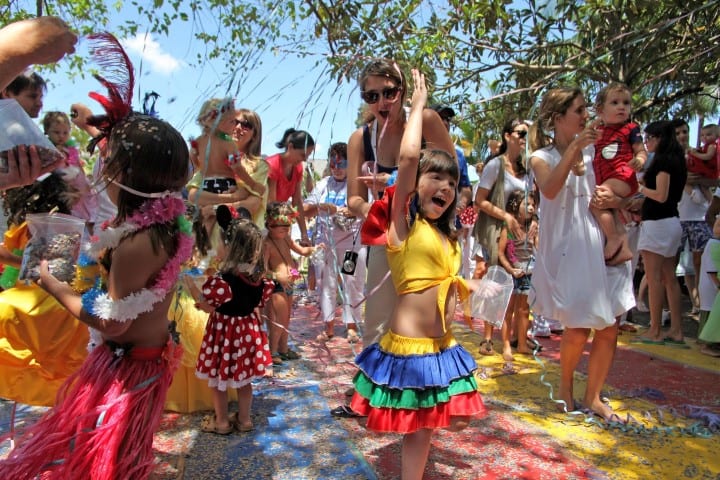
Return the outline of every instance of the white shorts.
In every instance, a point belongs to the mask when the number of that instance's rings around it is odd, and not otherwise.
[[[641,223],[638,243],[637,247],[639,251],[645,250],[662,256],[666,258],[673,257],[678,253],[682,236],[682,229],[678,216],[657,220],[645,220]]]

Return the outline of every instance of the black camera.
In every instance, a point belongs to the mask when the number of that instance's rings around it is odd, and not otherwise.
[[[359,254],[351,250],[345,252],[341,270],[342,273],[348,275],[354,275],[358,255]]]

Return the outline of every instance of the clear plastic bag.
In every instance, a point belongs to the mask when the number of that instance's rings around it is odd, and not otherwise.
[[[480,282],[478,289],[471,295],[471,312],[473,317],[478,318],[493,325],[498,328],[502,326],[507,307],[514,288],[513,278],[500,266],[495,265],[490,267],[485,275]]]
[[[18,103],[13,99],[0,100],[0,132],[4,133],[0,137],[0,172],[8,173],[8,151],[16,148],[21,145],[36,145],[42,166],[47,166],[63,158],[62,154],[55,147]]]
[[[44,213],[42,214],[27,214],[26,219],[31,237],[23,252],[23,257],[19,275],[19,280],[37,280],[39,276],[39,267],[42,260],[48,260],[50,273],[60,280],[68,283],[72,282],[75,276],[75,267],[78,257],[85,227],[84,220],[69,215]]]

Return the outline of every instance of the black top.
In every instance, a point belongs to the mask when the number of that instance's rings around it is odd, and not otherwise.
[[[657,152],[644,175],[645,186],[649,189],[656,189],[656,177],[661,172],[665,172],[669,174],[670,178],[670,183],[668,197],[664,203],[660,203],[647,197],[642,206],[642,220],[657,220],[679,216],[677,207],[682,195],[687,178],[687,171],[684,156],[674,156]]]
[[[244,277],[235,275],[229,272],[222,273],[222,279],[229,284],[232,292],[232,298],[227,302],[216,309],[216,312],[229,316],[240,317],[244,317],[250,314],[260,303],[264,288],[264,284],[261,278],[256,285]]]

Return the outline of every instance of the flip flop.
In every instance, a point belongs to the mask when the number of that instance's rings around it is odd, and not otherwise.
[[[341,405],[331,410],[330,413],[332,416],[340,418],[351,418],[360,417],[360,415],[353,411],[350,407],[345,405]]]
[[[665,337],[663,341],[665,345],[666,345],[677,348],[685,349],[689,349],[691,347],[685,343],[684,339],[682,340],[676,340],[670,337]]]
[[[659,345],[665,345],[665,340],[656,340],[648,338],[642,337],[636,337],[632,339],[631,339],[629,343],[634,344]]]

